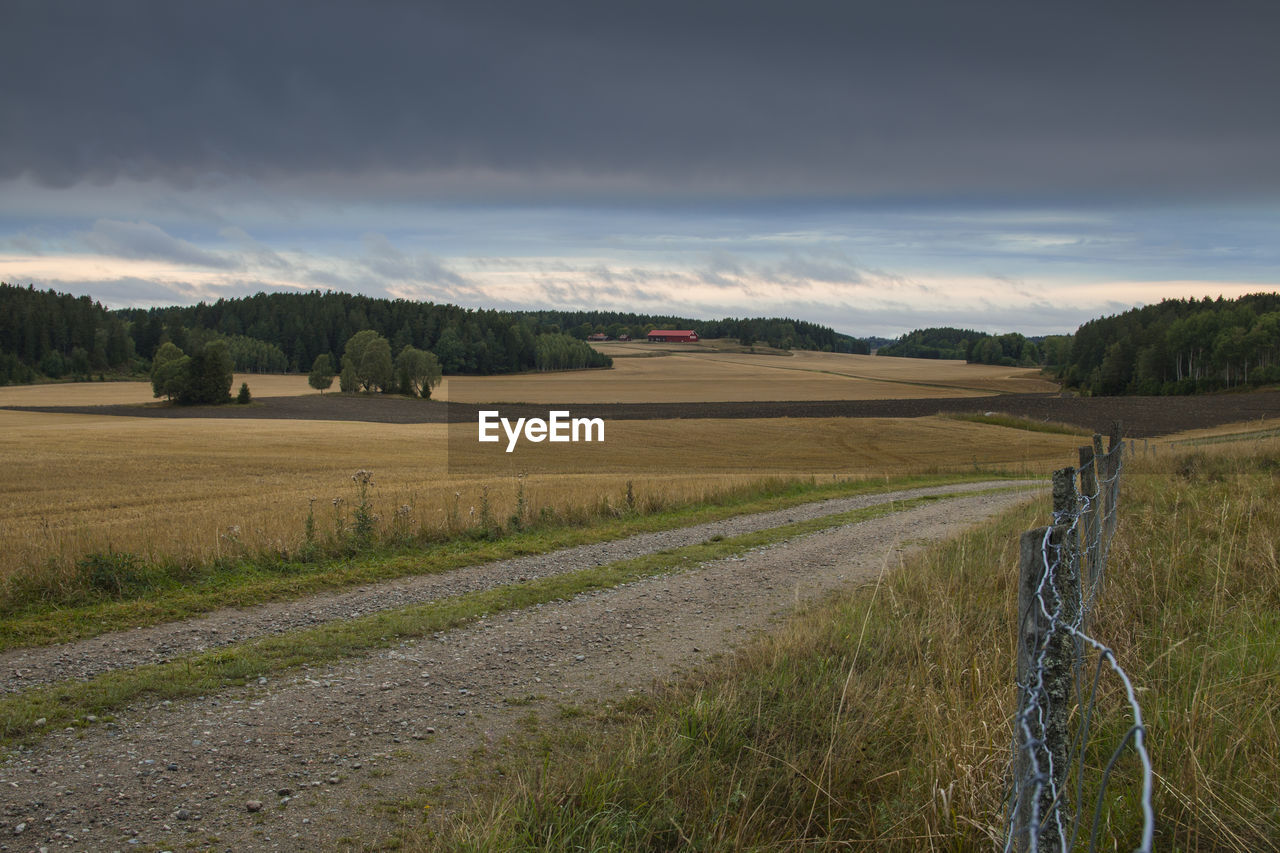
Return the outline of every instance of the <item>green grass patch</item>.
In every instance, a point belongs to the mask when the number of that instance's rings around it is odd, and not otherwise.
[[[621,851],[987,850],[1004,846],[1005,783],[1012,733],[1018,535],[1049,517],[1043,500],[928,551],[875,584],[834,597],[702,673],[565,726],[512,742],[503,752],[504,780],[486,774],[486,757],[475,758],[469,780],[471,800],[460,813],[432,820],[400,841],[413,850]],[[1280,851],[1280,569],[1274,532],[1280,528],[1280,479],[1257,463],[1268,454],[1226,454],[1217,460],[1211,476],[1179,474],[1174,459],[1131,461],[1122,486],[1121,526],[1091,632],[1111,646],[1137,686],[1156,775],[1157,850]],[[1102,845],[1107,849],[1134,849],[1141,827],[1138,762],[1130,752],[1116,766],[1103,805]],[[1085,830],[1105,764],[1131,722],[1120,685],[1104,677],[1086,759]]]
[[[412,575],[439,573],[478,564],[714,521],[742,514],[780,509],[822,499],[1012,476],[1007,474],[979,471],[964,474],[930,475],[878,480],[836,481],[764,481],[697,503],[660,507],[603,507],[590,518],[560,518],[552,511],[536,523],[502,528],[491,522],[444,541],[380,541],[366,536],[364,544],[351,540],[341,543],[346,553],[287,559],[277,554],[199,564],[154,564],[132,554],[107,552],[87,555],[77,562],[70,577],[40,572],[12,578],[0,592],[0,650],[65,642],[110,632],[183,619],[221,608],[297,598],[309,594]]]
[[[62,682],[0,698],[0,742],[9,743],[36,736],[43,730],[82,721],[89,714],[100,716],[135,701],[185,698],[240,685],[259,676],[338,659],[461,626],[480,617],[549,602],[667,572],[686,570],[702,563],[799,536],[928,504],[951,496],[925,496],[904,501],[892,501],[870,507],[659,552],[560,575],[488,589],[425,604],[386,611],[355,619],[330,622],[314,628],[285,633],[156,664],[109,673],[81,682]]]
[[[991,425],[1042,433],[1087,436],[1092,435],[1092,430],[1065,423],[1038,420],[996,412],[974,413],[945,413],[941,416],[954,420]]]

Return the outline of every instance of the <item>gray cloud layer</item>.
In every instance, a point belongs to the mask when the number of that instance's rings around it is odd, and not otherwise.
[[[0,38],[8,78],[0,93],[0,179],[25,175],[48,187],[154,177],[184,187],[237,179],[304,183],[339,195],[370,192],[424,198],[476,194],[580,197],[640,189],[660,197],[829,195],[842,197],[986,195],[1034,197],[1105,193],[1118,197],[1274,194],[1280,187],[1280,112],[1273,108],[1280,58],[1274,45],[1280,6],[1271,2],[910,2],[565,2],[514,0],[348,3],[295,0],[203,3],[6,0]]]

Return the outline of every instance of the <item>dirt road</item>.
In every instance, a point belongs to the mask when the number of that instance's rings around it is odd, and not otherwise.
[[[874,577],[923,544],[948,537],[1027,498],[1038,482],[1019,492],[958,497],[795,539],[687,570],[499,617],[358,658],[265,679],[263,683],[192,700],[127,709],[111,723],[57,732],[0,764],[0,850],[328,850],[373,844],[393,830],[394,805],[436,789],[442,797],[454,790],[452,767],[478,746],[495,743],[534,713],[551,725],[564,708],[622,697],[658,679],[667,679],[736,644],[800,602]],[[814,504],[706,525],[284,604],[220,613],[195,622],[114,635],[66,647],[10,653],[0,660],[7,690],[58,678],[77,677],[230,640],[216,620],[238,639],[372,609],[397,606],[525,577],[542,575],[821,515],[929,492],[971,491],[998,484],[973,484]]]

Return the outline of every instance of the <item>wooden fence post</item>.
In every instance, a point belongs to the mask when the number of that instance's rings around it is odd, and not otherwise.
[[[1034,701],[1043,709],[1026,723],[1031,727],[1031,743],[1019,720],[1016,736],[1018,747],[1015,770],[1014,835],[1019,852],[1029,849],[1030,832],[1036,832],[1042,850],[1059,846],[1060,835],[1056,809],[1062,807],[1066,775],[1069,768],[1069,718],[1071,710],[1076,646],[1073,635],[1062,626],[1075,624],[1080,601],[1078,540],[1073,522],[1078,502],[1075,486],[1075,469],[1067,468],[1054,472],[1053,483],[1055,526],[1025,532],[1020,539],[1019,588],[1019,617],[1017,675],[1020,688],[1020,709]],[[1032,752],[1040,770],[1039,792],[1032,771]],[[1038,802],[1039,826],[1031,826],[1033,806]]]
[[[1092,444],[1079,447],[1079,469],[1080,491],[1083,504],[1078,528],[1080,556],[1079,572],[1082,597],[1087,598],[1093,591],[1096,581],[1096,570],[1100,556],[1099,547],[1100,521],[1100,497],[1097,472],[1097,461]]]
[[[1114,533],[1118,518],[1119,479],[1117,475],[1121,467],[1124,447],[1121,437],[1122,426],[1120,421],[1113,421],[1109,431],[1106,461],[1103,467],[1105,479],[1105,489],[1107,496],[1105,503],[1106,509],[1102,534],[1105,542],[1109,543]]]

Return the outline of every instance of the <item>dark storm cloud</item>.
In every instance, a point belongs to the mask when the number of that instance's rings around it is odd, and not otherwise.
[[[1042,194],[1085,193],[1188,195],[1274,192],[1280,184],[1274,153],[1280,140],[1280,113],[1271,104],[1280,76],[1280,52],[1273,49],[1280,7],[1271,2],[818,2],[536,2],[501,0],[461,3],[370,2],[63,2],[7,0],[0,18],[7,81],[0,90],[0,179],[26,175],[47,186],[153,177],[187,187],[231,180],[298,181],[339,194],[370,192],[418,196],[482,194],[587,196],[639,189],[661,196]]]

